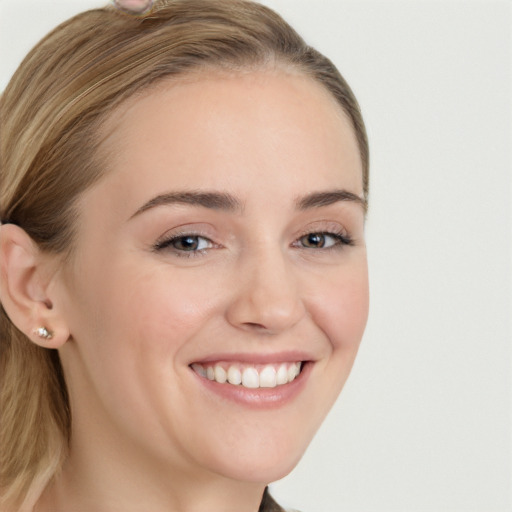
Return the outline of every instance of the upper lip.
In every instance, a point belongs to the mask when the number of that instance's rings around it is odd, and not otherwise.
[[[190,363],[203,364],[212,363],[221,361],[226,362],[237,362],[253,364],[265,364],[291,362],[308,361],[312,361],[316,359],[312,354],[301,351],[285,351],[287,352],[265,353],[224,353],[212,354],[193,361]]]

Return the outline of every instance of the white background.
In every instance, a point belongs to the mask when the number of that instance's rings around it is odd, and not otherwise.
[[[505,0],[385,1],[267,0],[313,44],[333,60],[355,91],[363,109],[371,144],[371,196],[367,231],[371,278],[371,313],[368,327],[354,370],[338,402],[298,467],[289,477],[273,485],[274,495],[284,504],[308,512],[485,512],[512,511],[512,367],[511,150],[511,3]],[[14,69],[31,46],[53,26],[78,11],[105,3],[97,0],[0,0],[0,89],[4,88]]]

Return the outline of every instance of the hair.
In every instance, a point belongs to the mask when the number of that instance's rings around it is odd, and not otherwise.
[[[25,230],[44,252],[66,255],[71,250],[78,214],[76,203],[81,194],[101,177],[99,127],[117,105],[127,98],[166,78],[215,69],[225,69],[235,72],[272,66],[295,71],[313,79],[331,93],[352,124],[359,148],[363,170],[363,190],[366,201],[368,193],[368,142],[359,106],[351,90],[332,62],[310,46],[277,14],[265,6],[247,0],[157,0],[152,9],[141,16],[131,15],[111,7],[84,12],[62,24],[43,39],[26,57],[12,78],[0,100],[0,217],[3,223],[13,223]],[[71,415],[63,373],[57,351],[40,348],[14,326],[2,307],[0,311],[0,448],[0,508],[19,509],[30,506],[63,464],[71,431]]]

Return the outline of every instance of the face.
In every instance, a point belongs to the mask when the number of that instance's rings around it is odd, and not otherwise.
[[[356,140],[348,120],[324,88],[302,76],[261,71],[239,76],[215,76],[162,85],[123,105],[104,126],[104,149],[109,154],[106,176],[82,196],[74,257],[62,273],[62,301],[72,338],[60,349],[74,413],[73,443],[89,442],[89,450],[102,449],[194,476],[215,475],[252,482],[268,482],[284,476],[296,464],[339,393],[351,369],[366,322],[368,306],[367,273],[361,164]]]

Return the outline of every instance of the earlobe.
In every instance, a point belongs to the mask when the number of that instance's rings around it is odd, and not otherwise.
[[[54,308],[52,300],[48,295],[49,284],[55,272],[52,272],[51,258],[47,255],[42,254],[38,247],[25,231],[17,226],[8,224],[0,226],[0,300],[7,314],[16,327],[35,343],[46,348],[57,348],[64,344],[69,337],[69,331],[60,312]]]

